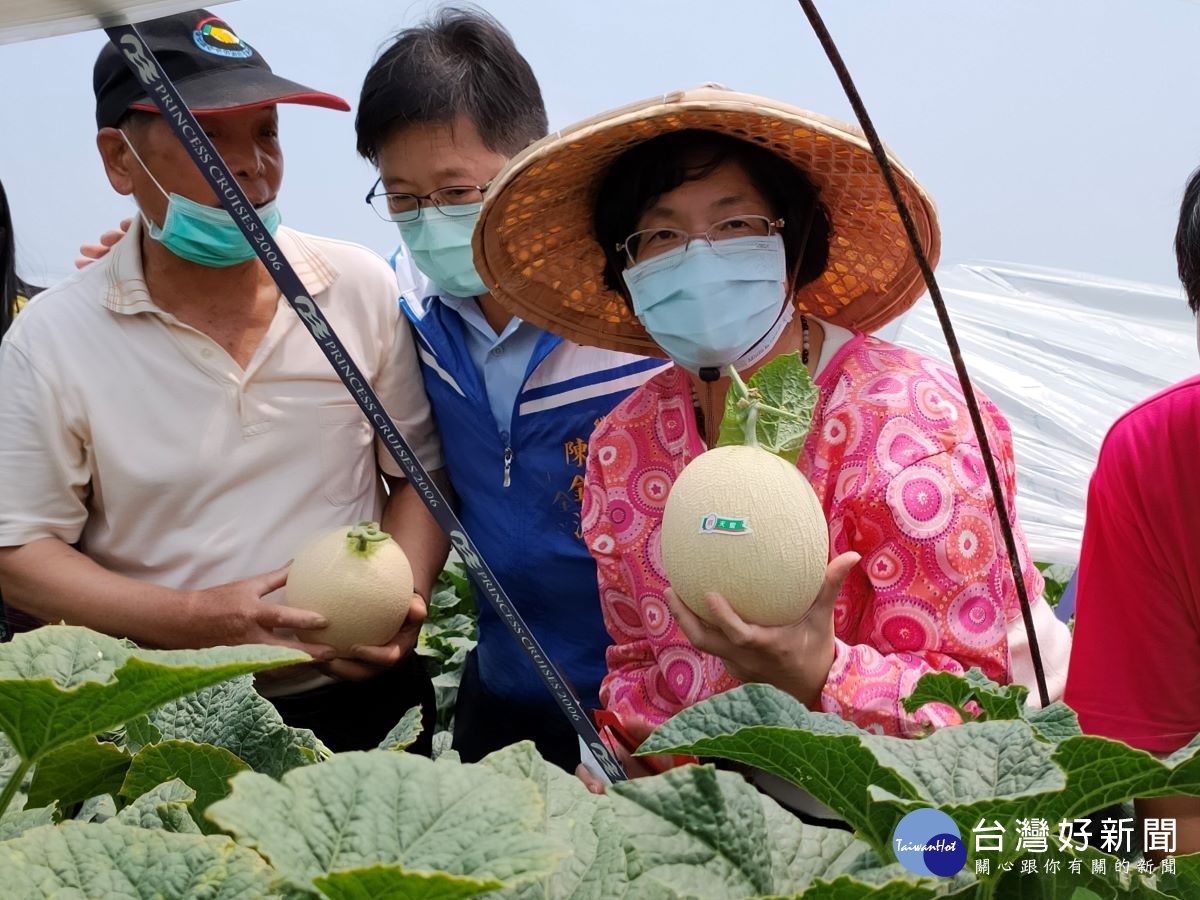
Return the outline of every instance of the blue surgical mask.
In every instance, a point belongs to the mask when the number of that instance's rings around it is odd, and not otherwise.
[[[408,249],[417,268],[439,288],[455,297],[473,297],[487,293],[487,289],[474,268],[471,242],[473,232],[482,208],[482,202],[454,208],[463,215],[447,216],[428,205],[422,207],[416,220],[397,223],[404,243]]]
[[[694,373],[708,367],[722,369],[732,364],[742,369],[761,358],[773,345],[792,314],[786,284],[786,255],[781,235],[742,237],[721,241],[719,253],[702,240],[634,265],[622,273],[637,316],[655,342],[678,364]]]
[[[175,193],[167,193],[146,166],[123,132],[121,132],[134,156],[167,199],[167,209],[161,226],[155,224],[144,216],[150,237],[160,243],[178,257],[197,264],[214,268],[224,268],[248,261],[255,257],[255,251],[236,222],[226,210],[201,204]],[[256,209],[267,230],[273,238],[282,222],[276,203],[272,200]]]

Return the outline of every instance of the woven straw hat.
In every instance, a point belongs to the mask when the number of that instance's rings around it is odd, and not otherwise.
[[[475,268],[497,301],[514,315],[579,343],[652,356],[664,356],[619,294],[604,287],[604,255],[590,224],[598,188],[607,169],[624,151],[655,136],[686,129],[705,129],[758,143],[801,168],[813,182],[830,219],[830,253],[824,274],[795,293],[798,310],[860,332],[877,329],[910,308],[925,289],[895,206],[867,142],[858,129],[779,101],[710,86],[655,98],[592,117],[531,145],[507,165],[487,192],[473,244]],[[940,235],[933,203],[911,174],[889,154],[931,266],[940,253]]]

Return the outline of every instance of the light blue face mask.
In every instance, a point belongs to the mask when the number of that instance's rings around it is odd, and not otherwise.
[[[408,249],[417,268],[439,288],[455,297],[473,297],[487,293],[487,289],[475,270],[472,254],[471,239],[482,208],[482,202],[455,207],[464,215],[447,216],[429,206],[423,206],[415,220],[397,223],[403,242]]]
[[[248,261],[255,257],[255,251],[231,215],[225,209],[206,206],[175,193],[167,193],[146,166],[126,136],[121,132],[132,153],[147,174],[167,199],[167,208],[162,225],[158,226],[144,216],[150,237],[156,240],[178,257],[197,264],[214,268],[224,268]],[[273,199],[256,210],[271,236],[275,236],[282,218]]]
[[[635,313],[652,338],[676,363],[693,372],[709,367],[722,369],[731,364],[741,368],[757,360],[775,342],[764,340],[790,320],[791,306],[787,301],[786,256],[781,235],[742,237],[721,241],[719,253],[702,240],[634,265],[623,272]],[[760,350],[753,358],[747,358],[751,352]]]

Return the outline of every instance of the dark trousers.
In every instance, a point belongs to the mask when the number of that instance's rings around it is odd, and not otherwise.
[[[419,656],[414,651],[399,664],[366,681],[340,682],[295,695],[270,698],[288,726],[311,729],[325,745],[335,752],[375,749],[411,706],[421,706],[423,731],[407,752],[428,756],[432,753],[432,738],[436,723],[436,704],[433,686]]]
[[[496,697],[486,690],[480,678],[476,654],[473,650],[467,657],[456,703],[452,746],[463,762],[476,762],[493,751],[524,740],[531,740],[545,759],[572,773],[580,761],[578,738],[565,716],[552,706],[533,708],[514,704]]]

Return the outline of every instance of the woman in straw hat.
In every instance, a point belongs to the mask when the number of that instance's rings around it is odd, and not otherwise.
[[[857,130],[780,102],[707,87],[625,107],[550,136],[515,159],[490,190],[475,242],[477,268],[497,299],[524,318],[580,343],[671,357],[677,364],[640,387],[599,424],[591,439],[583,509],[585,538],[597,562],[606,624],[614,640],[600,698],[637,739],[687,705],[747,681],[772,682],[815,709],[834,712],[868,730],[912,736],[959,720],[950,707],[931,703],[909,714],[901,702],[924,673],[979,668],[1000,683],[1033,681],[1020,611],[976,440],[956,376],[942,364],[868,334],[910,308],[922,291],[921,277],[876,162]],[[827,516],[833,558],[821,596],[803,622],[782,628],[748,625],[718,596],[709,595],[717,625],[707,627],[672,595],[660,561],[659,530],[668,489],[688,461],[716,442],[732,363],[746,378],[772,357],[799,351],[821,394],[798,466],[811,482]],[[1016,477],[1008,426],[994,404],[979,399],[1014,523],[1052,699],[1061,695],[1070,638],[1042,598],[1043,581],[1028,555],[1013,506]],[[894,163],[930,260],[938,256],[939,234],[933,204],[908,171]]]

